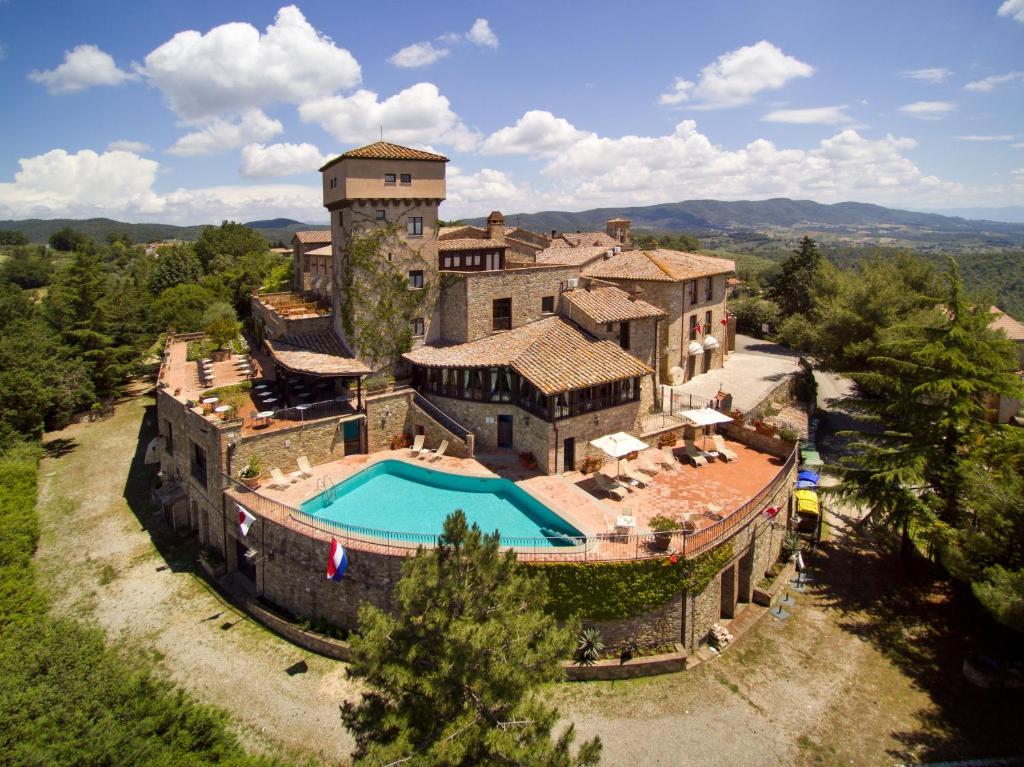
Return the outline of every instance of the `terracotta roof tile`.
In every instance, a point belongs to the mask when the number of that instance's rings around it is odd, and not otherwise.
[[[424,346],[402,355],[411,363],[428,367],[479,367],[508,366],[525,377],[545,395],[578,389],[652,373],[651,369],[610,341],[599,341],[581,331],[576,325],[560,317],[551,317],[469,343],[445,347]]]
[[[326,245],[321,247],[312,249],[306,252],[306,255],[323,256],[328,256],[332,255],[332,245]]]
[[[485,238],[487,235],[487,230],[482,228],[469,225],[462,225],[453,227],[441,227],[438,231],[439,239],[456,239],[472,237],[479,238]]]
[[[324,229],[322,230],[315,230],[299,231],[294,233],[292,240],[297,241],[302,244],[327,243],[331,243],[331,233],[330,229]]]
[[[497,248],[505,248],[505,243],[494,239],[480,238],[460,238],[454,239],[438,240],[438,252],[444,252],[470,250]]]
[[[609,248],[602,246],[585,246],[577,247],[557,246],[553,245],[540,251],[536,255],[537,263],[583,266],[598,259],[605,257]]]
[[[562,239],[572,247],[589,246],[598,246],[613,247],[622,245],[619,241],[604,232],[595,231],[593,232],[560,233],[556,239]]]
[[[447,162],[448,158],[442,155],[382,141],[378,141],[368,145],[347,151],[323,165],[320,169],[322,171],[343,159],[348,158],[398,160],[418,160]]]
[[[640,299],[631,300],[629,294],[618,288],[610,286],[587,289],[577,289],[563,293],[561,298],[599,324],[660,317],[667,315],[664,311]]]
[[[296,372],[317,375],[369,375],[372,371],[364,363],[354,358],[332,331],[323,331],[321,332],[288,335],[276,340],[266,339],[265,344],[274,360],[287,369]]]
[[[735,263],[730,260],[697,254],[663,249],[624,252],[586,267],[583,271],[583,275],[603,279],[622,279],[669,282],[683,281],[700,277],[735,272]]]
[[[991,309],[992,314],[996,315],[990,323],[990,328],[1003,330],[1009,339],[1016,341],[1024,341],[1024,324],[1006,314],[996,307],[994,305]]]

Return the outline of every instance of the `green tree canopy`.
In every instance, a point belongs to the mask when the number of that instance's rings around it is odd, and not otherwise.
[[[234,308],[228,302],[218,301],[210,305],[203,314],[202,321],[204,331],[216,344],[218,349],[222,349],[239,335],[240,327]]]
[[[220,227],[209,226],[204,228],[195,242],[195,252],[205,270],[210,271],[220,271],[229,267],[235,261],[250,253],[264,253],[270,248],[268,242],[256,231],[239,223],[224,221]]]
[[[41,247],[17,246],[10,254],[9,258],[0,264],[0,282],[11,282],[27,289],[38,288],[49,284],[53,270],[53,264]]]
[[[403,564],[403,574],[395,590],[396,613],[392,615],[366,604],[360,610],[360,634],[353,639],[350,674],[369,688],[360,702],[343,704],[342,719],[355,736],[357,764],[462,765],[590,765],[599,761],[600,740],[585,742],[574,757],[570,751],[575,732],[571,725],[554,741],[551,735],[558,711],[538,698],[537,686],[560,677],[560,659],[569,657],[573,647],[573,630],[561,627],[543,610],[547,597],[541,575],[529,573],[516,562],[513,551],[500,552],[498,534],[483,535],[477,526],[468,527],[463,512],[457,511],[447,518],[436,549],[422,550]]]
[[[800,245],[781,265],[781,270],[772,281],[769,294],[779,307],[784,316],[796,314],[808,314],[813,307],[813,284],[823,260],[816,243],[812,238],[805,236]]]
[[[0,245],[10,245],[15,246],[26,245],[30,242],[27,236],[21,230],[0,230]]]
[[[149,288],[154,295],[158,295],[167,289],[183,283],[197,283],[203,274],[203,267],[192,245],[187,243],[161,247],[156,254],[156,263],[149,284]]]
[[[178,332],[194,332],[202,329],[204,313],[216,300],[215,296],[206,288],[190,284],[182,284],[163,291],[152,304],[152,320],[154,327],[161,331],[172,328]]]
[[[48,240],[50,246],[56,250],[60,251],[69,252],[77,250],[85,246],[89,243],[89,239],[83,234],[69,227],[65,227],[52,233]]]

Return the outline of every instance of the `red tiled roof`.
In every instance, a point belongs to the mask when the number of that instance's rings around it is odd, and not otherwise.
[[[461,225],[452,227],[441,227],[438,231],[439,239],[480,238],[486,238],[487,234],[486,229],[469,225]]]
[[[589,246],[573,247],[552,245],[552,246],[539,251],[536,255],[536,263],[583,266],[605,256],[610,248],[603,246]]]
[[[373,372],[364,363],[350,356],[348,351],[334,333],[330,331],[289,335],[278,339],[266,339],[265,344],[274,361],[291,371],[316,375],[367,375]]]
[[[667,315],[664,311],[640,299],[631,299],[628,293],[616,287],[608,286],[588,289],[580,288],[564,292],[561,298],[599,324],[660,317]]]
[[[415,160],[447,162],[448,158],[442,155],[382,141],[378,141],[368,145],[347,151],[323,165],[320,169],[322,171],[343,159],[350,158],[396,160]]]
[[[704,276],[735,272],[735,263],[730,260],[697,254],[663,249],[623,252],[605,260],[593,264],[583,269],[583,275],[603,279],[621,279],[672,282],[682,281]]]
[[[651,369],[610,341],[599,341],[581,331],[576,325],[559,317],[550,317],[498,334],[467,343],[444,347],[424,346],[407,353],[403,357],[414,364],[429,367],[479,367],[508,366],[525,377],[545,395],[578,389],[652,373]]]
[[[297,240],[300,244],[331,243],[331,233],[330,229],[325,229],[321,230],[311,230],[295,232],[292,239],[293,242]]]
[[[332,255],[332,245],[326,245],[321,247],[312,249],[306,252],[307,255],[322,256],[328,256]]]
[[[505,243],[494,239],[480,238],[457,238],[457,239],[438,240],[438,251],[443,252],[486,249],[499,248],[505,248]]]
[[[1003,330],[1009,339],[1016,341],[1024,341],[1024,324],[1006,314],[993,305],[990,310],[995,316],[990,324],[990,328],[997,330]]]
[[[562,239],[572,247],[591,246],[604,246],[609,248],[621,245],[619,241],[609,235],[605,232],[597,231],[593,232],[560,233],[557,238]]]

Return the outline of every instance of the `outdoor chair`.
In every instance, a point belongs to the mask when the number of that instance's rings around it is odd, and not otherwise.
[[[625,499],[628,494],[626,489],[618,482],[610,478],[599,471],[594,473],[593,477],[599,489],[600,489],[608,495],[620,501]]]
[[[714,434],[712,437],[715,448],[722,459],[728,462],[733,462],[738,459],[738,455],[731,449],[726,446],[724,438],[719,434]]]
[[[691,463],[696,467],[701,467],[706,466],[708,462],[702,451],[698,449],[692,440],[686,440],[684,450]]]
[[[270,486],[277,489],[286,489],[293,481],[284,475],[280,468],[275,467],[270,469],[271,481]]]
[[[641,487],[648,487],[651,483],[651,479],[638,471],[632,466],[631,462],[627,460],[622,462],[622,468],[619,475],[628,479],[629,481],[634,482]]]
[[[665,446],[661,448],[663,465],[669,466],[674,470],[678,469],[680,463],[674,452],[674,448]]]
[[[308,456],[298,456],[297,463],[299,469],[298,474],[305,479],[313,476],[312,467],[308,458]]]
[[[662,472],[662,467],[659,462],[651,462],[651,457],[645,452],[639,454],[636,464],[636,469],[652,477]]]
[[[425,435],[420,434],[415,436],[413,444],[410,449],[410,455],[418,455],[423,452],[424,448]]]
[[[437,449],[429,459],[430,462],[435,462],[441,459],[444,455],[449,444],[447,440],[443,440]]]

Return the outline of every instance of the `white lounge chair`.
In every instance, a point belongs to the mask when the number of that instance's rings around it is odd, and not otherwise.
[[[638,471],[633,467],[631,462],[627,460],[622,462],[622,467],[619,472],[620,477],[625,478],[641,487],[646,487],[650,485],[651,479]]]
[[[676,456],[672,447],[663,447],[661,450],[663,465],[669,466],[674,470],[678,470],[680,465],[679,459]]]
[[[626,489],[618,482],[608,477],[600,472],[596,472],[593,476],[598,487],[608,495],[620,501],[625,499],[628,494]]]
[[[280,468],[275,467],[270,469],[271,478],[272,480],[270,486],[277,489],[286,489],[293,481],[284,475]]]
[[[304,456],[299,456],[297,460],[298,470],[297,474],[303,478],[308,478],[313,476],[312,467],[308,458],[309,457],[302,455]]]
[[[695,467],[702,467],[707,465],[707,459],[704,457],[703,452],[698,449],[692,440],[685,440],[685,445],[684,449],[686,454]]]
[[[433,453],[429,459],[430,462],[435,462],[441,459],[444,455],[446,451],[448,444],[448,440],[443,440],[440,444],[436,451]]]
[[[645,474],[653,477],[662,472],[661,461],[651,461],[652,455],[648,454],[654,451],[645,451],[640,453],[635,463],[637,469]]]
[[[423,451],[425,436],[424,434],[419,434],[415,436],[413,444],[410,448],[411,455],[419,455]]]
[[[730,462],[736,461],[738,459],[738,455],[726,445],[723,437],[719,434],[714,434],[712,437],[716,451],[725,461]]]

